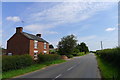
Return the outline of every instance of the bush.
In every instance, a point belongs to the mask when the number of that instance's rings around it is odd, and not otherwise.
[[[106,49],[97,51],[96,54],[100,56],[101,58],[110,63],[117,66],[118,67],[120,67],[120,62],[119,64],[120,60],[120,48],[115,48],[111,49]]]
[[[80,56],[84,55],[86,53],[84,52],[80,52],[79,55]]]
[[[71,55],[75,56],[79,56],[79,54],[78,53],[74,53]]]
[[[73,53],[73,56],[81,56],[85,54],[84,52],[81,52],[77,53]]]
[[[29,55],[16,55],[14,56],[3,56],[2,59],[2,68],[3,72],[6,71],[18,69],[23,68],[29,66],[33,64],[33,60],[31,56]]]
[[[79,49],[75,48],[73,54],[71,55],[75,56],[79,56],[79,51],[80,53]]]
[[[54,50],[49,50],[49,53],[52,54],[56,54],[58,53]]]
[[[38,57],[38,63],[40,63],[50,61],[61,59],[60,55],[56,54],[39,54]]]
[[[67,55],[68,58],[73,58],[73,55]]]
[[[74,53],[71,55],[75,56],[79,56],[81,54],[79,53]]]

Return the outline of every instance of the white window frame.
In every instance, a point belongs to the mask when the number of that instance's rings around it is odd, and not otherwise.
[[[47,45],[46,44],[48,43],[44,42],[44,49],[47,49]]]
[[[47,54],[47,51],[43,51],[44,54]]]
[[[38,47],[38,41],[34,40],[34,48],[37,49]]]
[[[13,54],[12,53],[8,53],[8,56],[12,56]]]

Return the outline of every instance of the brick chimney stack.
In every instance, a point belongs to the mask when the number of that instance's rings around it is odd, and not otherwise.
[[[21,33],[23,31],[23,27],[16,27],[16,33]]]
[[[41,37],[41,34],[36,34],[36,36]]]

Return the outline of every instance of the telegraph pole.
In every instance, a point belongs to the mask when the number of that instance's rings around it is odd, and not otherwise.
[[[101,51],[103,48],[103,44],[101,40]]]

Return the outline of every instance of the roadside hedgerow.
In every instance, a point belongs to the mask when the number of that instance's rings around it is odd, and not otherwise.
[[[97,50],[96,53],[99,66],[100,71],[101,69],[102,76],[104,79],[105,80],[111,79],[112,80],[120,80],[120,68],[119,70],[120,66],[120,47],[116,47],[118,48],[107,49],[101,50]]]
[[[61,59],[60,55],[56,54],[39,54],[38,57],[38,63],[40,63],[50,61]]]
[[[73,58],[73,55],[67,55],[68,58]]]
[[[33,60],[31,56],[26,54],[27,55],[21,55],[7,56],[3,56],[2,59],[2,70],[3,72],[7,71],[12,70],[23,68],[29,66],[33,64]]]
[[[96,54],[106,61],[114,65],[114,66],[117,65],[115,66],[120,67],[120,47],[116,48],[110,49],[107,49],[96,51]]]

